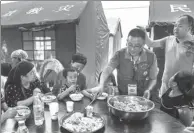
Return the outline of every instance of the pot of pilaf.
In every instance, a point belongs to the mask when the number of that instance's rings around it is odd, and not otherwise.
[[[155,105],[154,102],[143,97],[137,96],[119,95],[115,96],[114,96],[107,100],[107,104],[109,108],[110,113],[111,113],[115,116],[122,120],[130,121],[133,120],[141,120],[146,118],[147,117],[148,117],[150,111],[154,109]]]

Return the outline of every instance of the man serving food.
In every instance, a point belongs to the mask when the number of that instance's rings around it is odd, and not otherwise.
[[[114,70],[114,69],[118,69],[117,70],[118,90],[120,95],[126,95],[130,94],[131,85],[132,86],[136,86],[133,91],[137,93],[135,94],[139,96],[144,96],[144,97],[149,99],[150,97],[150,91],[154,88],[155,84],[156,84],[158,71],[156,55],[152,52],[147,49],[144,48],[145,42],[145,33],[142,29],[135,28],[130,31],[128,35],[127,42],[127,47],[117,51],[110,61],[107,66],[103,71],[101,77],[100,82],[98,86],[87,90],[88,92],[93,93],[99,92],[103,91],[104,86],[106,81],[109,76]]]

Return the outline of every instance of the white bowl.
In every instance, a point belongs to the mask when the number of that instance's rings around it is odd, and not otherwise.
[[[75,101],[79,101],[83,99],[82,98],[85,96],[83,94],[79,93],[73,93],[75,94],[71,94],[68,96],[72,99],[71,100]]]
[[[100,100],[105,100],[108,96],[108,94],[104,92],[99,96],[98,97],[97,99]]]

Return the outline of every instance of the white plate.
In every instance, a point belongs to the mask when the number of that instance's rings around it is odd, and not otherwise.
[[[99,100],[105,100],[108,96],[108,94],[104,92],[101,94],[102,95],[97,98]]]

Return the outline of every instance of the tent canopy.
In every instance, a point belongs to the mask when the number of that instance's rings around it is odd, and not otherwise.
[[[171,24],[175,22],[178,17],[183,14],[186,14],[190,15],[194,17],[194,1],[190,0],[192,1],[151,1],[150,4],[150,9],[149,22],[150,26],[157,25]]]
[[[19,2],[15,2],[1,5],[1,25],[3,26],[7,26],[24,24],[28,24],[40,22],[46,22],[59,21],[71,22],[79,18],[80,15],[84,9],[87,3],[86,1],[21,1]]]
[[[120,18],[114,18],[110,17],[112,18],[107,18],[108,27],[110,31],[110,34],[115,35],[118,29],[119,28],[120,28],[121,34],[121,38],[123,36],[121,26]]]

